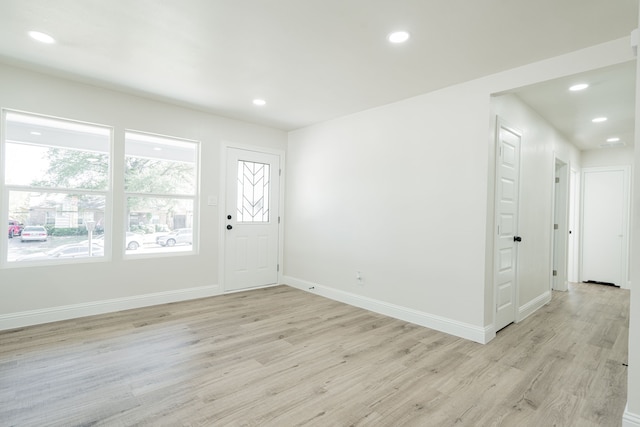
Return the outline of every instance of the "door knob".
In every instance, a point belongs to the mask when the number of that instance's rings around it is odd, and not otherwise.
[[[232,219],[232,216],[231,215],[227,215],[227,219],[230,220]]]
[[[227,227],[227,230],[231,230],[233,228],[232,225],[227,225],[226,229]]]
[[[514,242],[521,242],[522,240],[523,239],[519,236],[514,236],[513,239]]]

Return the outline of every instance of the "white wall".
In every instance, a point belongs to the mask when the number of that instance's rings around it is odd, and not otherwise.
[[[581,158],[582,167],[586,168],[591,167],[617,166],[632,165],[634,156],[634,147],[619,147],[617,148],[607,148],[583,151]]]
[[[490,110],[490,94],[633,59],[626,38],[441,90],[290,133],[288,152],[288,180],[286,195],[285,278],[291,284],[340,299],[384,309],[391,305],[396,313],[403,310],[423,319],[423,324],[480,341],[490,339],[493,316],[493,205],[494,141],[490,133],[495,125]],[[550,148],[542,158],[545,170],[552,168]],[[355,278],[356,269],[362,272],[364,284],[360,286]],[[547,237],[549,229],[538,230]]]
[[[518,233],[524,240],[518,245],[518,266],[519,308],[524,315],[531,314],[524,309],[537,299],[542,303],[545,297],[550,297],[552,270],[552,230],[553,226],[555,159],[559,159],[571,167],[580,169],[580,151],[566,139],[537,113],[524,103],[514,94],[493,97],[492,102],[493,112],[511,126],[522,132],[521,148],[520,197]]]
[[[487,175],[487,144],[477,143],[477,128],[487,132],[487,116],[473,113],[477,111],[488,111],[489,99],[478,92],[470,94],[473,84],[454,87],[291,133],[288,154],[289,162],[286,206],[287,224],[285,243],[285,275],[370,298],[475,325],[483,325],[483,314],[477,303],[483,299],[484,258],[476,255],[483,252],[487,193],[486,181],[476,178]],[[355,279],[356,269],[362,272],[365,284],[360,286]],[[460,123],[450,119],[456,116],[461,117]],[[461,146],[460,140],[470,142]]]
[[[219,293],[218,243],[221,237],[218,210],[218,206],[207,206],[207,196],[219,196],[221,141],[282,149],[286,149],[286,132],[241,122],[167,104],[4,65],[0,65],[0,107],[114,126],[115,144],[114,168],[115,186],[122,185],[123,149],[124,130],[128,128],[201,141],[201,177],[200,248],[198,255],[174,256],[152,259],[123,259],[122,236],[117,230],[125,230],[123,196],[116,191],[113,210],[113,259],[109,262],[103,262],[28,268],[7,268],[0,270],[0,326],[7,325],[26,313],[41,314],[49,309],[133,298],[132,305],[143,304],[145,295],[167,294],[168,299]]]

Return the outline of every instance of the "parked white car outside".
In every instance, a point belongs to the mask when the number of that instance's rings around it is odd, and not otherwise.
[[[28,241],[46,241],[48,236],[46,229],[42,226],[27,226],[22,230],[21,237],[21,242]]]

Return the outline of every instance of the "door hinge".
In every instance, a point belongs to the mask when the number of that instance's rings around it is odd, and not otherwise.
[[[279,225],[281,221],[281,217],[279,216],[278,216],[278,223]]]
[[[559,225],[558,224],[554,224],[554,230],[558,230],[559,229]]]
[[[560,182],[560,178],[559,177],[555,177],[555,182],[556,184]]]
[[[280,268],[279,264],[277,264],[277,272],[279,272]]]
[[[554,277],[557,276],[557,270],[553,270],[552,274]]]
[[[282,169],[279,169],[279,175],[280,177],[282,173]]]

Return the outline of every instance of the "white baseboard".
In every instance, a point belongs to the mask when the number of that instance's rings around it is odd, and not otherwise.
[[[485,344],[495,336],[494,326],[482,327],[458,321],[378,300],[324,286],[288,276],[284,276],[281,281],[287,285],[357,307],[415,324],[480,343]]]
[[[519,322],[525,319],[534,313],[542,307],[550,302],[552,295],[550,291],[546,291],[546,292],[524,305],[519,308],[518,313],[518,317],[517,321]]]
[[[640,416],[639,414],[635,414],[628,411],[628,407],[626,407],[623,415],[622,422],[622,427],[640,427]]]
[[[218,285],[207,286],[163,292],[85,303],[41,309],[0,315],[0,330],[5,330],[28,326],[101,314],[168,303],[183,301],[219,295],[221,291]]]

